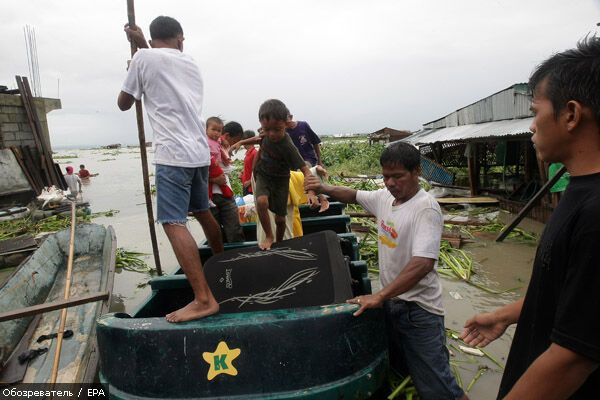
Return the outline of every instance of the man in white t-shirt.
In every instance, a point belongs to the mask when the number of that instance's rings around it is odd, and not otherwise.
[[[443,222],[441,210],[435,199],[419,187],[420,155],[418,150],[410,144],[399,142],[386,147],[379,158],[386,188],[375,191],[358,191],[347,187],[322,184],[317,177],[307,177],[305,189],[327,194],[340,201],[347,203],[358,203],[375,216],[378,229],[379,270],[382,289],[377,293],[350,299],[348,303],[357,304],[359,308],[353,315],[358,316],[368,308],[384,307],[390,343],[390,364],[402,375],[410,374],[421,399],[459,399],[467,397],[457,384],[450,371],[448,352],[445,343],[444,311],[441,298],[442,291],[439,278],[435,270],[439,251]]]
[[[167,315],[168,322],[180,322],[201,318],[218,312],[219,307],[211,292],[204,275],[196,243],[186,226],[188,212],[192,213],[201,224],[214,253],[223,252],[223,246],[220,229],[209,210],[208,201],[208,167],[211,162],[204,122],[201,117],[203,94],[203,83],[198,66],[190,56],[183,53],[183,32],[180,24],[173,18],[161,16],[153,20],[150,26],[151,41],[149,49],[140,27],[124,27],[128,37],[140,48],[132,58],[126,78],[118,98],[118,106],[123,111],[130,109],[136,100],[143,98],[154,136],[157,196],[157,221],[162,224],[179,262],[189,281],[195,296],[194,300],[186,306]]]

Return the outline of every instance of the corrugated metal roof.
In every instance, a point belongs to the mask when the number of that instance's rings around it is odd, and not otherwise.
[[[528,92],[527,85],[521,83],[502,90],[476,102],[461,108],[443,117],[427,123],[423,125],[423,129],[434,129],[481,123],[492,121],[508,120],[532,116],[530,109],[531,98]]]
[[[403,141],[416,145],[439,142],[456,141],[463,141],[475,139],[492,138],[508,136],[533,134],[529,129],[532,122],[533,118],[524,118],[520,119],[516,119],[488,122],[477,124],[473,124],[434,129],[423,129],[402,140]]]

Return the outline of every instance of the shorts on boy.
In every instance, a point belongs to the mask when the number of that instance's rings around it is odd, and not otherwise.
[[[188,212],[194,213],[208,210],[208,166],[191,168],[184,167],[180,167],[157,164],[155,177],[157,192],[157,222],[163,224],[186,224],[187,220]]]
[[[255,186],[253,189],[255,198],[266,195],[268,196],[269,210],[278,216],[287,216],[287,207],[289,192],[289,177],[267,177],[261,173],[255,173],[254,176],[255,182]]]
[[[449,355],[446,344],[444,317],[427,311],[414,302],[397,299],[392,299],[384,302],[384,308],[389,341],[390,357],[390,365],[395,371],[404,376],[410,374],[421,399],[449,400],[460,399],[464,394],[463,390],[457,384],[450,370]]]

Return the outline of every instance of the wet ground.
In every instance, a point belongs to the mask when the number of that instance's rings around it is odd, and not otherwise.
[[[98,149],[88,150],[65,150],[58,152],[57,156],[72,155],[67,158],[56,159],[62,166],[72,165],[77,171],[79,164],[85,164],[88,171],[100,174],[84,183],[83,198],[91,204],[92,212],[119,210],[113,217],[95,218],[94,222],[115,227],[118,246],[128,250],[148,253],[146,260],[150,265],[154,265],[144,199],[139,149],[125,149],[119,151]],[[518,299],[524,294],[528,283],[536,245],[518,243],[508,240],[502,243],[493,242],[494,234],[478,235],[471,243],[467,243],[463,248],[471,252],[476,263],[474,280],[492,289],[499,290],[520,288],[504,294],[491,294],[460,281],[443,278],[443,293],[446,310],[446,327],[457,331],[461,330],[465,321],[477,312],[486,312]],[[452,349],[456,356],[451,358],[461,376],[463,387],[467,387],[481,365],[490,366],[468,393],[472,399],[495,399],[501,376],[501,368],[486,358],[465,355]],[[147,274],[122,271],[115,276],[112,310],[132,313],[151,291],[145,284],[151,277]],[[156,225],[162,268],[165,273],[173,272],[178,265],[163,230]],[[504,366],[514,331],[510,327],[505,335],[484,349]],[[204,240],[204,235],[198,223],[192,222],[188,225],[198,244]],[[527,219],[519,227],[539,233],[543,226]],[[151,175],[154,169],[150,164]]]

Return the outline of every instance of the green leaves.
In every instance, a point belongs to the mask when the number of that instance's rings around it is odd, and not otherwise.
[[[364,174],[374,175],[381,173],[381,168],[379,162],[379,158],[385,146],[381,144],[377,144],[369,145],[368,142],[349,141],[347,142],[329,142],[322,145],[321,156],[323,164],[328,171],[330,175],[340,175],[341,173],[349,175]]]
[[[116,260],[115,264],[116,268],[121,268],[125,270],[133,272],[148,273],[153,274],[156,270],[152,267],[147,264],[141,257],[146,256],[149,254],[138,252],[128,251],[123,248],[117,248],[116,253]]]

